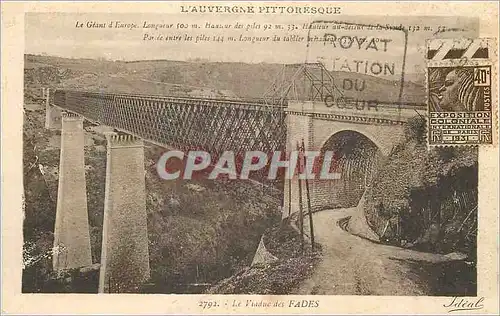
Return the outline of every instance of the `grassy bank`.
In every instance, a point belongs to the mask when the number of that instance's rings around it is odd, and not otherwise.
[[[315,252],[312,252],[310,245],[306,245],[302,253],[301,248],[300,235],[287,223],[277,224],[273,227],[268,229],[264,235],[264,243],[268,251],[273,255],[277,257],[276,261],[263,264],[258,264],[244,268],[232,276],[220,282],[211,288],[207,290],[207,293],[216,294],[267,294],[279,295],[292,294],[299,284],[310,276],[321,257],[320,252],[320,246],[316,245]]]

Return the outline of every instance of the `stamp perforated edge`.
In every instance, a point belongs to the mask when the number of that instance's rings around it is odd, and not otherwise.
[[[496,38],[488,37],[480,37],[478,38],[453,38],[427,39],[425,45],[424,56],[426,65],[425,68],[425,101],[427,109],[426,114],[426,131],[425,136],[428,149],[439,147],[498,147],[498,82],[498,46]],[[492,144],[429,144],[429,102],[428,83],[429,85],[428,71],[429,67],[458,67],[461,66],[491,66],[491,100],[492,124],[491,128],[492,132]],[[431,41],[444,40],[452,40],[456,41],[465,40],[476,40],[478,39],[489,42],[488,46],[491,53],[488,58],[483,61],[482,60],[472,61],[466,59],[452,60],[429,61],[427,57],[429,46]]]

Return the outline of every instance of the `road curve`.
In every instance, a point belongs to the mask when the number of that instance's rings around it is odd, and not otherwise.
[[[420,252],[376,243],[351,234],[340,227],[342,225],[347,226],[347,217],[355,215],[357,208],[327,210],[314,213],[313,218],[316,241],[322,245],[323,258],[315,269],[312,276],[303,282],[298,289],[297,294],[344,295],[432,295],[429,285],[413,272],[409,264],[404,260],[432,262],[436,263],[458,259],[450,256]]]

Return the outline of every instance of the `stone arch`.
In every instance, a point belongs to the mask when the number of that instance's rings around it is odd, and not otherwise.
[[[380,158],[384,156],[381,148],[376,142],[377,138],[368,136],[361,132],[351,129],[344,129],[331,134],[323,143],[320,150],[323,154],[326,150],[335,152],[330,171],[340,172],[341,178],[337,180],[328,180],[316,179],[314,183],[315,206],[316,210],[330,208],[349,207],[353,207],[357,206],[367,186],[371,182],[371,178],[375,167]]]
[[[328,140],[338,132],[347,131],[351,131],[359,133],[366,137],[375,144],[385,156],[389,155],[394,145],[399,142],[404,134],[402,125],[370,124],[361,124],[353,122],[346,122],[328,121],[319,119],[315,119],[313,124],[314,128],[314,148],[322,148]]]
[[[319,148],[322,150],[327,146],[327,143],[339,135],[345,134],[346,133],[350,133],[361,136],[368,140],[378,148],[382,153],[386,154],[385,151],[385,147],[380,138],[381,137],[377,137],[371,133],[367,130],[363,130],[358,128],[353,128],[349,129],[344,129],[338,130],[334,132],[325,138],[322,142]]]

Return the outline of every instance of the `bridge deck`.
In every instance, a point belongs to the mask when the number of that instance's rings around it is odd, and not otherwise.
[[[302,109],[295,103],[283,105],[274,104],[270,105],[261,100],[256,101],[151,95],[143,95],[119,93],[108,93],[62,90],[56,90],[51,96],[50,103],[60,108],[80,115],[97,124],[103,124],[134,135],[161,146],[183,150],[203,150],[210,153],[214,162],[224,151],[234,151],[238,169],[241,165],[246,151],[259,151],[271,154],[275,151],[284,151],[286,147],[287,127],[287,115],[312,115],[322,119],[352,122],[354,124],[368,124],[374,122],[378,124],[403,124],[410,115],[416,115],[415,109],[422,110],[421,106],[386,104],[378,104],[380,111],[370,112],[326,107],[324,103],[310,108],[304,107],[307,102],[301,103]],[[267,170],[262,170],[262,174],[253,175],[259,180],[267,182],[265,178]]]

